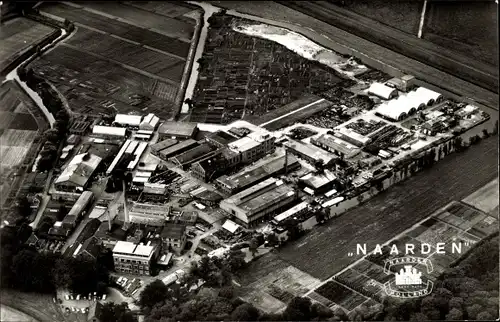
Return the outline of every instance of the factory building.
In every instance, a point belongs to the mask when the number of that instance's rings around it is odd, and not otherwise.
[[[158,125],[159,123],[159,118],[152,113],[151,113],[144,117],[139,126],[139,129],[143,131],[154,131]]]
[[[159,249],[154,245],[150,245],[150,241],[147,245],[133,243],[125,241],[118,241],[112,251],[115,270],[120,273],[138,275],[151,275],[151,264],[157,255]]]
[[[191,164],[202,159],[208,158],[216,154],[215,149],[216,148],[205,142],[200,145],[181,153],[170,159],[176,165],[184,170],[188,169]]]
[[[56,190],[67,191],[71,192],[82,191],[88,186],[91,178],[97,168],[100,164],[102,160],[99,156],[87,153],[83,153],[75,156],[69,163],[54,183]]]
[[[197,124],[195,123],[180,122],[166,121],[161,124],[158,129],[159,136],[160,140],[169,139],[190,139],[194,138],[198,131]]]
[[[120,126],[125,127],[136,129],[138,129],[140,125],[142,120],[142,116],[137,115],[117,114],[115,118],[113,123]]]
[[[181,223],[166,223],[160,235],[162,242],[162,247],[163,251],[172,250],[177,253],[180,253],[184,248],[187,240],[186,235],[186,225]]]
[[[328,134],[324,134],[316,138],[311,138],[311,143],[317,146],[338,156],[342,159],[348,159],[357,155],[362,151],[359,148],[334,136]]]
[[[251,166],[233,175],[229,176],[226,175],[222,176],[215,181],[215,186],[221,191],[229,195],[239,192],[257,183],[287,171],[293,171],[299,168],[300,164],[297,159],[297,158],[292,155],[288,155],[286,163],[285,160],[285,156],[280,156]]]
[[[282,209],[294,201],[297,200],[298,196],[294,189],[288,186],[274,178],[270,178],[231,197],[224,200],[220,203],[220,208],[232,215],[236,221],[247,227],[257,223],[265,217]]]
[[[410,75],[404,75],[400,78],[393,78],[389,80],[384,84],[387,86],[392,87],[404,92],[407,92],[413,89],[416,85],[416,79],[414,76]]]
[[[127,133],[127,129],[125,128],[116,127],[110,126],[94,125],[92,131],[92,135],[96,137],[104,138],[109,139],[116,139],[125,138]]]
[[[276,138],[272,136],[266,131],[265,133],[252,132],[247,136],[232,142],[228,144],[228,148],[232,151],[238,153],[240,156],[240,162],[244,164],[251,163],[261,158],[268,153],[272,152],[275,148],[274,143]]]
[[[310,173],[300,178],[298,183],[300,187],[305,187],[310,189],[314,195],[320,194],[334,188],[337,182],[337,178],[331,171],[325,170],[323,174],[318,174]]]
[[[145,224],[153,226],[163,226],[170,211],[170,207],[165,205],[159,205],[147,203],[140,203],[134,202],[130,208],[128,214],[130,222],[140,224]]]
[[[381,98],[385,100],[389,100],[394,98],[398,96],[398,92],[397,89],[387,86],[381,83],[375,82],[370,85],[370,86],[367,91],[370,94],[372,94]]]
[[[189,150],[199,145],[200,144],[196,141],[191,139],[189,139],[179,143],[162,150],[160,150],[159,155],[160,159],[167,160],[172,157],[179,154]]]
[[[159,157],[160,153],[160,151],[168,148],[178,143],[178,141],[173,139],[167,139],[162,141],[161,141],[150,146],[152,154]]]
[[[324,166],[331,166],[337,158],[336,156],[328,152],[313,145],[297,141],[291,140],[289,142],[285,142],[283,145],[289,152],[294,154],[310,163],[314,165],[317,161],[321,160]]]

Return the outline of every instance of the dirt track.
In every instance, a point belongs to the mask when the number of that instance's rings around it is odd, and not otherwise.
[[[347,253],[356,249],[356,243],[365,243],[372,245],[385,242],[429,215],[436,210],[453,200],[460,200],[483,186],[492,180],[498,177],[498,137],[492,137],[462,153],[452,155],[440,161],[431,168],[383,192],[372,199],[337,218],[330,221],[324,226],[318,227],[297,241],[286,246],[280,250],[278,257],[315,277],[323,280],[333,275],[356,260],[353,256],[348,258]]]
[[[213,5],[262,18],[262,22],[278,25],[300,33],[321,45],[339,51],[343,48],[343,52],[350,52],[362,60],[366,58],[384,64],[390,69],[398,70],[402,73],[409,73],[426,82],[444,88],[449,91],[473,99],[478,102],[489,106],[498,109],[498,95],[483,88],[412,59],[364,39],[297,11],[274,2],[210,1]]]

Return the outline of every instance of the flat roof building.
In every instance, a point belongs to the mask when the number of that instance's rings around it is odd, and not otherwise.
[[[294,189],[288,186],[274,178],[270,178],[262,182],[235,195],[222,201],[219,206],[234,217],[239,222],[247,227],[258,222],[259,220],[268,215],[278,211],[298,198],[298,196]]]
[[[159,136],[161,140],[168,138],[183,139],[193,138],[196,134],[198,130],[196,123],[181,122],[165,121],[159,126],[158,130]]]
[[[178,143],[178,141],[174,139],[167,139],[154,144],[153,144],[150,146],[152,154],[158,156],[160,151],[168,148]]]
[[[158,252],[158,248],[154,245],[135,244],[127,241],[118,241],[112,251],[114,262],[115,270],[120,273],[140,275],[151,275],[151,264]]]
[[[297,158],[292,155],[288,155],[288,162],[285,163],[285,155],[283,155],[251,166],[233,175],[229,176],[226,175],[222,176],[216,180],[215,184],[217,188],[227,194],[233,194],[243,190],[270,177],[280,174],[285,171],[285,164],[287,165],[287,171],[293,171],[300,167],[300,163],[298,162]]]
[[[170,206],[165,205],[161,205],[146,203],[140,203],[134,202],[130,208],[128,212],[130,222],[140,224],[145,224],[153,226],[163,226],[170,211]]]

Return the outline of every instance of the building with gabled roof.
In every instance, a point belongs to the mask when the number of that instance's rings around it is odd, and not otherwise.
[[[162,247],[163,251],[167,251],[167,250],[171,249],[176,252],[179,253],[184,249],[186,241],[186,225],[181,223],[173,222],[169,222],[165,224],[160,235],[162,240]]]
[[[83,191],[87,187],[92,176],[103,159],[93,154],[84,153],[75,156],[69,163],[54,183],[57,190],[68,191]]]
[[[298,195],[294,189],[286,185],[280,180],[274,178],[270,178],[262,182],[238,193],[224,200],[220,204],[220,208],[232,215],[237,222],[247,227],[253,225],[266,216],[280,210],[297,199]]]
[[[142,119],[142,116],[138,115],[121,114],[117,114],[115,117],[114,122],[116,124],[118,124],[122,126],[133,127],[139,127],[141,123]]]
[[[155,114],[151,113],[147,115],[143,118],[143,119],[139,126],[139,129],[142,130],[154,131],[158,125],[160,120]]]

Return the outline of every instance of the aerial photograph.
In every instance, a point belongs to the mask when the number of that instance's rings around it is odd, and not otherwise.
[[[499,156],[499,68],[498,3],[494,0],[181,1],[0,1],[0,322],[335,321],[491,321],[500,319]]]

